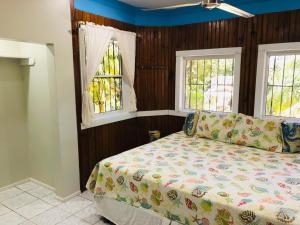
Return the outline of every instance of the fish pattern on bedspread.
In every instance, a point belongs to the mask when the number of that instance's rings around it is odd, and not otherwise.
[[[97,164],[92,173],[86,186],[97,196],[104,196],[137,207],[151,210],[174,221],[187,225],[257,225],[300,224],[300,155],[283,154],[270,152],[254,148],[229,144],[195,137],[187,137],[183,132],[179,132],[154,142],[106,159]]]

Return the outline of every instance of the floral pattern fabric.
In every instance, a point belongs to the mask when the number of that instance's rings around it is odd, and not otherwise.
[[[282,123],[283,144],[283,152],[288,153],[295,153],[300,152],[300,124],[294,123]]]
[[[237,116],[237,114],[231,113],[223,115],[215,113],[201,111],[199,117],[197,129],[197,133],[198,137],[202,137],[219,141],[226,142],[230,142],[231,135],[231,131],[233,130],[235,124],[235,120]]]
[[[97,164],[90,177],[86,187],[99,197],[104,196],[133,206],[151,210],[174,221],[187,225],[267,225],[300,224],[300,154],[280,154],[249,147],[229,144],[212,140],[186,136],[182,131],[151,143],[120,154],[106,159]]]
[[[195,113],[189,113],[186,118],[185,121],[183,128],[184,133],[189,136],[193,136],[195,134],[198,121],[199,117],[199,113],[197,112],[193,112]]]
[[[248,146],[262,149],[274,152],[282,152],[282,141],[281,122],[283,121],[277,120],[272,120],[264,119],[264,120],[241,114],[238,114],[235,125],[234,129],[232,132],[231,142],[235,144]]]

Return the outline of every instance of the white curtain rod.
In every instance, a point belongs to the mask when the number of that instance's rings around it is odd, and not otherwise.
[[[115,31],[120,32],[124,32],[128,34],[132,34],[132,35],[136,36],[138,35],[134,32],[121,30],[110,26],[108,26],[96,24],[93,22],[83,21],[79,21],[77,22],[78,28],[79,30],[80,28],[80,27],[85,25],[90,24],[97,26],[101,26],[100,27],[102,26],[107,28],[112,29]]]

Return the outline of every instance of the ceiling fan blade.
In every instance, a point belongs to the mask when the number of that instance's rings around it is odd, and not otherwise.
[[[172,6],[169,6],[157,8],[141,9],[144,11],[149,11],[162,10],[173,9],[186,7],[197,6],[202,4],[202,2],[197,2],[199,3],[192,3],[180,4]]]
[[[225,3],[221,3],[217,8],[228,12],[242,17],[249,18],[254,17],[254,15],[231,5]]]

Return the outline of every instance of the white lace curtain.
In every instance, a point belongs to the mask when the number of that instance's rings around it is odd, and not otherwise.
[[[82,93],[82,122],[84,126],[90,126],[94,119],[94,111],[92,98],[89,92],[89,85],[97,71],[100,62],[103,57],[112,38],[116,39],[118,42],[122,57],[123,63],[123,72],[124,82],[127,86],[125,96],[127,96],[128,100],[123,107],[124,111],[128,112],[132,112],[136,111],[136,97],[134,89],[135,64],[136,34],[134,33],[123,31],[109,27],[96,25],[88,22],[86,25],[82,25],[79,30],[80,61],[81,67]]]

